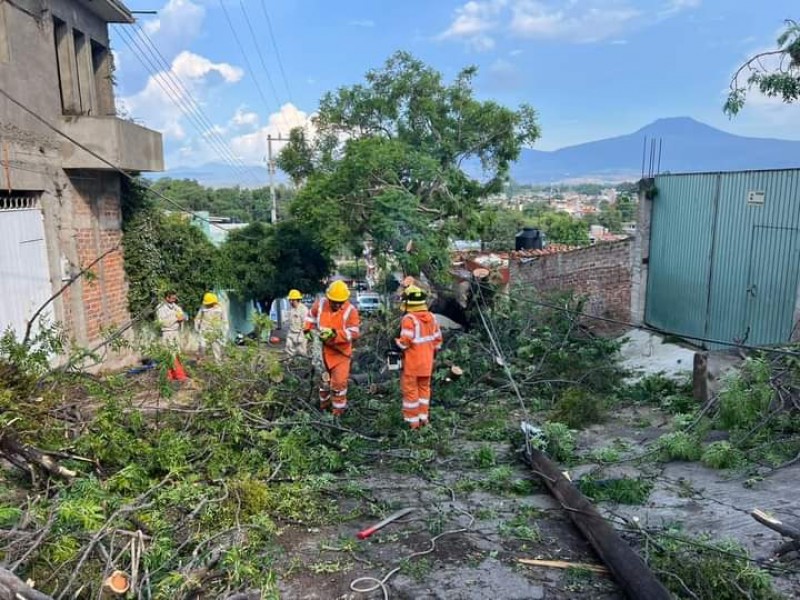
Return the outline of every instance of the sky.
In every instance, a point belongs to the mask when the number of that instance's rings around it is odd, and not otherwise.
[[[773,48],[784,19],[799,17],[795,0],[468,0],[127,0],[132,11],[157,11],[156,15],[137,15],[138,24],[112,26],[112,46],[116,60],[117,101],[126,116],[162,132],[168,169],[231,161],[263,167],[267,152],[266,134],[286,135],[291,127],[307,124],[324,92],[360,82],[367,70],[380,66],[395,50],[407,50],[450,78],[468,64],[480,68],[475,85],[476,96],[512,106],[527,102],[538,111],[543,136],[534,147],[544,150],[630,133],[661,117],[689,116],[735,134],[800,140],[800,107],[753,95],[741,115],[731,121],[721,111],[732,72],[752,53]]]

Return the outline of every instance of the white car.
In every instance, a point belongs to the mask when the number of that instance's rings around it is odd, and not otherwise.
[[[377,313],[383,306],[382,300],[379,294],[370,292],[365,292],[357,295],[355,302],[357,308],[361,314],[367,315]]]

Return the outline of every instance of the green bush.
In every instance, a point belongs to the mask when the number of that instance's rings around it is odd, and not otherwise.
[[[725,469],[734,468],[740,465],[744,460],[744,456],[742,452],[733,446],[727,441],[718,441],[708,445],[703,452],[701,461],[707,466],[716,469]]]
[[[553,412],[553,420],[564,423],[574,429],[580,429],[592,424],[601,422],[605,415],[605,403],[600,397],[582,388],[570,387],[562,392]]]
[[[606,501],[629,505],[641,505],[647,501],[653,488],[653,483],[647,480],[624,477],[617,479],[595,479],[588,476],[578,481],[578,488],[589,498],[596,502]]]
[[[576,445],[573,433],[566,424],[558,422],[552,422],[548,421],[543,424],[543,431],[545,443],[545,450],[549,457],[556,461],[564,463],[570,463],[573,459]]]
[[[667,434],[658,439],[656,446],[663,460],[690,461],[696,461],[700,459],[702,455],[702,448],[696,436],[684,431],[679,431]]]

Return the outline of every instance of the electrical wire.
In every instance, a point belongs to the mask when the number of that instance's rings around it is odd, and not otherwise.
[[[254,84],[268,114],[272,112],[270,109],[269,104],[255,74],[254,70],[242,43],[237,33],[232,20],[223,0],[219,0],[219,4],[223,12],[233,37],[241,53],[248,71],[253,80]]]
[[[285,116],[281,110],[281,102],[268,68],[259,42],[253,28],[252,21],[247,11],[243,0],[239,2],[245,21],[262,67],[267,79],[268,84],[276,101],[278,109],[278,113],[283,121],[287,129],[291,129]]]
[[[213,125],[204,114],[193,108],[198,106],[191,93],[174,79],[169,66],[165,63],[159,66],[159,60],[152,49],[147,47],[143,38],[138,38],[124,28],[119,29],[124,42],[145,68],[149,72],[156,83],[196,130],[204,141],[218,154],[223,161],[232,166],[239,176],[249,176],[257,185],[261,184],[244,166],[237,163],[238,159],[224,141],[215,130]]]
[[[136,26],[140,36],[144,43],[151,48],[154,55],[164,69],[164,73],[173,80],[176,84],[184,93],[187,100],[197,113],[206,127],[208,134],[214,137],[226,151],[236,164],[240,165],[244,170],[250,173],[256,172],[253,168],[246,165],[233,151],[227,143],[216,130],[211,120],[202,108],[198,101],[192,95],[183,81],[178,74],[173,72],[171,66],[163,55],[158,49],[151,37],[147,33],[137,22]]]
[[[136,178],[121,168],[67,134],[58,128],[36,112],[12,96],[7,92],[0,88],[0,94],[10,102],[30,115],[50,130],[69,141],[82,150],[108,166],[132,182],[137,183]],[[183,212],[193,214],[194,218],[206,222],[211,226],[216,227],[222,231],[228,231],[209,219],[196,214],[179,203],[151,187],[143,186],[144,189],[155,195]]]
[[[383,594],[384,600],[389,600],[389,592],[387,586],[388,581],[398,572],[402,569],[402,564],[387,573],[383,578],[379,579],[372,577],[362,577],[351,581],[350,586],[350,590],[357,593],[367,594],[380,589]],[[466,527],[445,531],[435,536],[429,541],[430,547],[426,550],[415,552],[403,558],[401,562],[406,562],[418,557],[426,555],[435,551],[436,547],[436,542],[444,536],[467,532],[471,530],[476,518],[466,511],[461,509],[455,508],[455,510],[462,513],[470,518],[470,522]],[[359,586],[363,583],[368,583],[372,585],[366,587]]]
[[[800,352],[776,348],[762,347],[676,332],[660,329],[643,324],[637,324],[624,320],[588,314],[583,312],[533,299],[515,297],[509,292],[499,292],[496,294],[505,297],[515,302],[522,303],[558,311],[575,316],[622,326],[665,336],[669,336],[747,350],[796,357],[800,357]],[[492,288],[484,283],[478,283],[478,287],[484,287],[488,290]]]
[[[264,14],[272,44],[287,93],[290,101],[293,102],[293,97],[287,76],[284,67],[282,58],[275,37],[271,21],[266,5],[266,0],[261,0],[260,3],[262,10]]]

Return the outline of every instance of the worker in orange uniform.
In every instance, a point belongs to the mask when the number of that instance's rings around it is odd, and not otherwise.
[[[429,311],[426,303],[427,294],[417,286],[411,285],[404,291],[402,307],[406,314],[402,317],[400,336],[394,342],[403,352],[403,369],[401,379],[401,389],[403,396],[402,410],[404,419],[413,430],[429,423],[429,411],[431,395],[431,383],[435,353],[441,348],[442,336],[440,328],[433,314]]]
[[[319,390],[320,408],[325,410],[332,406],[334,416],[341,416],[347,408],[347,392],[353,349],[353,343],[360,335],[360,317],[356,308],[349,302],[350,292],[344,281],[336,280],[328,286],[325,297],[316,301],[309,312],[304,327],[307,336],[311,337],[315,330],[323,345],[323,359],[326,372]]]

